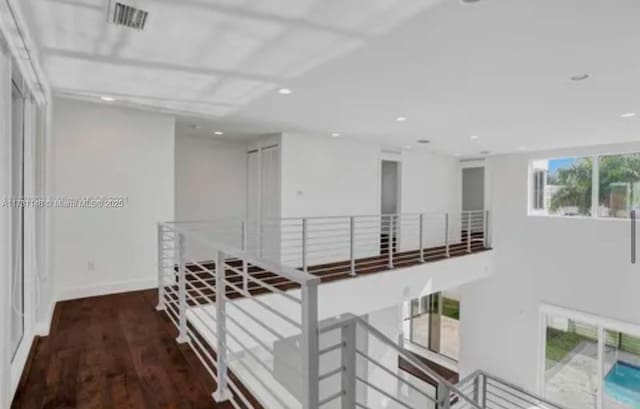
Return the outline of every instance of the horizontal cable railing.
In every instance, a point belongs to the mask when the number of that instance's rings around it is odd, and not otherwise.
[[[489,216],[488,211],[479,210],[456,213],[435,212],[427,213],[312,217],[269,219],[244,225],[245,249],[271,260],[309,272],[326,280],[343,278],[400,267],[405,267],[429,261],[476,252],[490,247],[488,230]]]
[[[346,278],[401,267],[406,267],[430,261],[477,252],[490,247],[488,226],[489,212],[482,210],[455,213],[433,212],[427,213],[315,217],[268,219],[260,222],[231,219],[227,220],[173,222],[169,224],[205,238],[210,242],[224,243],[228,247],[240,249],[245,253],[273,263],[304,271],[320,277],[325,281]],[[207,245],[194,244],[193,254],[204,260],[211,256]],[[272,281],[282,288],[290,284],[272,276]]]
[[[320,376],[321,380],[337,378],[333,384],[325,385],[321,383],[319,408],[362,408],[379,407],[379,402],[384,401],[391,407],[410,409],[437,408],[449,408],[458,403],[466,405],[470,408],[481,409],[479,403],[473,399],[473,394],[467,394],[417,359],[414,355],[398,345],[360,317],[348,315],[320,326],[320,339],[330,339],[334,342],[320,351],[320,366],[327,368]],[[404,372],[399,370],[397,357],[402,357],[435,382],[435,388],[411,376],[404,376]]]
[[[363,216],[295,218],[262,221],[258,224],[244,220],[226,220],[167,222],[158,224],[158,264],[159,268],[158,309],[165,312],[178,331],[177,342],[188,344],[218,386],[213,396],[216,401],[229,401],[237,409],[303,409],[368,407],[366,399],[358,400],[352,391],[362,391],[405,408],[426,407],[418,402],[441,408],[460,401],[475,405],[464,392],[447,382],[361,319],[353,318],[338,326],[318,328],[317,286],[322,281],[386,270],[483,250],[489,247],[488,212],[472,211],[458,214],[434,213]],[[376,359],[365,346],[370,342],[378,342],[398,353],[438,382],[436,390],[397,375],[397,367]],[[389,382],[397,386],[389,390]]]
[[[178,343],[188,343],[202,364],[218,385],[213,397],[217,401],[230,401],[237,408],[280,408],[287,409],[313,407],[305,403],[305,393],[293,394],[278,372],[288,371],[288,379],[306,380],[298,385],[301,391],[310,390],[307,382],[317,383],[317,365],[308,359],[317,351],[317,330],[317,285],[319,279],[307,273],[280,265],[234,248],[229,242],[218,241],[219,226],[183,223],[160,223],[158,227],[159,269],[158,309],[165,311],[178,330]],[[286,348],[287,354],[297,358],[294,363],[288,364],[277,358],[278,348]],[[298,289],[293,292],[280,288],[279,282],[287,283],[287,289]],[[208,249],[208,257],[203,259],[203,249]],[[270,297],[256,297],[266,293]]]
[[[469,396],[473,396],[475,401],[479,403],[483,409],[567,409],[562,406],[549,401],[505,380],[486,373],[482,371],[476,371],[461,381],[457,384],[458,388]],[[471,407],[464,404],[464,401],[451,406],[457,408],[465,409]]]

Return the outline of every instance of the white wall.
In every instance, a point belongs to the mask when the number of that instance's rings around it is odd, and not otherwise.
[[[283,134],[282,139],[282,217],[344,216],[353,215],[378,215],[381,211],[381,172],[383,159],[399,161],[400,181],[400,209],[402,213],[437,213],[440,215],[425,222],[425,244],[441,245],[444,240],[444,212],[459,214],[461,182],[459,166],[455,158],[422,151],[387,152],[382,145],[346,138],[317,137],[299,134]],[[356,219],[356,231],[368,231],[371,237],[356,237],[356,244],[367,242],[366,246],[356,248],[356,257],[366,257],[379,253],[379,234],[370,227],[380,225],[377,219],[361,219]],[[418,227],[419,223],[417,214],[413,219],[407,217],[401,228],[401,249],[417,248],[419,240]],[[309,264],[342,260],[349,257],[348,246],[335,251],[335,246],[330,252],[314,251],[308,260]],[[341,223],[333,219],[333,229],[342,231],[335,241],[349,241],[349,221],[345,218]],[[451,235],[459,231],[457,219],[453,216],[450,226]],[[300,262],[290,255],[285,261],[297,266]]]
[[[538,216],[527,216],[528,160],[533,159],[604,152],[640,151],[640,144],[623,145],[495,157],[489,160],[487,170],[491,188],[487,193],[491,202],[495,274],[490,279],[465,286],[462,290],[461,343],[460,365],[464,373],[481,368],[532,390],[537,387],[537,376],[541,363],[541,342],[539,334],[539,310],[542,302],[634,323],[640,323],[640,267],[630,265],[629,222],[622,220],[596,220],[588,218],[565,218]]]
[[[207,137],[177,134],[175,144],[175,220],[209,220],[226,218],[243,219],[246,214],[247,152],[247,145],[243,143],[237,143],[222,141]]]
[[[345,138],[326,138],[295,134],[283,134],[282,149],[282,201],[283,217],[381,214],[381,160],[387,157],[381,145]],[[401,212],[408,213],[446,211],[460,211],[461,179],[457,160],[452,157],[416,150],[394,155],[394,160],[401,160]]]
[[[55,178],[56,194],[66,196],[126,196],[127,202],[125,208],[77,209],[56,209],[53,214],[53,256],[56,294],[59,299],[155,286],[157,279],[156,222],[174,219],[174,119],[169,116],[99,104],[57,98],[54,105],[55,159]]]
[[[282,134],[282,176],[281,193],[282,217],[299,217],[380,214],[380,147],[374,144],[368,144],[346,138],[323,138],[297,134]]]
[[[461,175],[457,159],[449,156],[417,151],[405,151],[402,155],[402,167],[401,174],[402,178],[401,201],[402,213],[439,212],[459,213],[461,209]]]

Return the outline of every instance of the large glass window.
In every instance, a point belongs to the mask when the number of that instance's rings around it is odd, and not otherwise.
[[[454,292],[443,292],[412,300],[407,308],[409,315],[405,317],[405,335],[408,328],[408,340],[414,344],[457,361],[459,354],[459,333],[460,305],[459,296]]]
[[[582,314],[580,319],[569,318],[562,313],[551,313],[546,315],[546,332],[544,374],[544,394],[548,399],[569,409],[640,409],[640,329],[626,324],[599,317]]]
[[[590,157],[535,160],[531,161],[530,184],[531,198],[529,208],[531,214],[540,214],[566,216],[594,216],[606,218],[628,218],[632,209],[640,207],[640,153],[630,153],[628,154],[602,155]]]
[[[591,158],[560,158],[556,159],[534,161],[532,174],[533,196],[532,210],[552,215],[573,216],[587,216],[591,214],[593,162]]]
[[[613,155],[601,156],[599,159],[598,176],[599,200],[598,212],[600,217],[604,217],[625,218],[629,217],[629,211],[640,206],[640,154],[636,154]]]

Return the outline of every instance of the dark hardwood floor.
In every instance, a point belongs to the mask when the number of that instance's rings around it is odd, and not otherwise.
[[[13,409],[58,408],[121,408],[178,409],[215,408],[232,409],[230,403],[216,405],[211,396],[216,386],[187,345],[178,345],[175,341],[176,331],[164,313],[155,312],[156,292],[149,290],[61,302],[56,305],[50,336],[39,339],[33,349],[32,360],[23,377],[12,406]]]

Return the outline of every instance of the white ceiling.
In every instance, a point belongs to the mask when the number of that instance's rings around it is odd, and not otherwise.
[[[393,146],[414,145],[418,138],[431,139],[430,149],[473,156],[484,149],[496,153],[610,143],[637,140],[640,133],[640,0],[485,0],[467,5],[458,0],[151,0],[128,1],[151,11],[146,29],[140,32],[107,24],[107,0],[22,0],[24,13],[37,44],[43,68],[55,92],[86,98],[109,94],[122,103],[181,113],[180,127],[201,126],[196,132],[209,134],[220,129],[230,138],[272,132],[302,132],[327,136],[336,131],[347,137],[376,140]],[[591,79],[574,83],[569,76],[589,72]],[[283,86],[294,90],[292,95],[281,95],[276,91]],[[625,112],[639,112],[636,118],[620,119]],[[396,122],[397,116],[406,116],[408,121]]]

